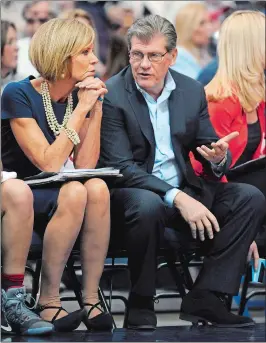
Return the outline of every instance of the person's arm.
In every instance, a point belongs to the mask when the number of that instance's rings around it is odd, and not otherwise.
[[[105,98],[103,105],[103,116],[101,134],[101,149],[100,162],[101,166],[107,166],[119,168],[124,177],[116,181],[116,184],[125,187],[132,188],[130,187],[145,189],[152,191],[163,197],[165,196],[166,192],[173,188],[171,185],[148,173],[140,167],[134,159],[129,139],[124,122],[122,110],[117,107],[112,105],[109,100]]]
[[[74,153],[74,162],[75,168],[79,169],[84,168],[95,168],[99,158],[100,152],[100,136],[102,116],[102,101],[97,101],[90,113],[90,118],[86,118],[80,131],[80,144],[75,148]]]
[[[203,168],[205,174],[209,176],[218,178],[222,177],[227,170],[228,170],[231,163],[231,154],[229,150],[227,150],[225,155],[225,159],[210,161],[205,158],[199,151],[199,148],[204,147],[204,146],[209,148],[209,150],[213,150],[214,145],[219,139],[210,120],[206,98],[205,93],[202,86],[202,102],[199,115],[199,124],[196,139],[192,148],[193,153],[196,159],[202,164]],[[223,137],[231,133],[231,131],[226,134],[221,136]]]

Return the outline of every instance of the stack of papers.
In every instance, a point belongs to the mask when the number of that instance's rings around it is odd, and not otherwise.
[[[61,182],[77,180],[85,180],[91,178],[104,178],[117,177],[121,177],[124,175],[120,174],[120,169],[108,168],[100,168],[96,169],[65,169],[62,171],[56,173],[52,172],[43,172],[39,174],[29,177],[27,177],[23,180],[29,185],[42,185],[57,182]]]

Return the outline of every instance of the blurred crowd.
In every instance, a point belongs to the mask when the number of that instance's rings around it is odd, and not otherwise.
[[[129,62],[127,45],[125,36],[128,29],[136,19],[149,14],[159,14],[165,17],[175,25],[177,32],[178,57],[173,69],[200,81],[205,85],[212,79],[217,68],[216,48],[220,25],[227,16],[235,10],[251,8],[265,11],[265,2],[260,1],[165,1],[44,1],[5,1],[1,2],[2,11],[1,40],[1,76],[2,80],[1,88],[10,81],[23,79],[29,75],[38,76],[37,72],[29,61],[28,52],[31,39],[38,27],[50,19],[55,17],[68,18],[75,18],[92,26],[96,33],[95,52],[99,60],[97,67],[97,76],[105,81],[125,67]]]

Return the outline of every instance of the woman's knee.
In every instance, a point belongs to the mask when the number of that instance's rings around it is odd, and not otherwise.
[[[26,183],[21,180],[15,179],[5,181],[2,185],[2,208],[4,211],[13,210],[18,214],[23,214],[23,216],[29,216],[33,214],[33,196],[32,192],[30,188]]]
[[[81,182],[73,181],[64,185],[61,190],[59,195],[58,202],[58,206],[62,209],[69,212],[75,211],[79,211],[84,212],[85,210],[86,205],[87,201],[87,193],[86,189]]]
[[[110,200],[110,195],[109,190],[106,184],[103,180],[95,178],[89,180],[85,183],[86,191],[87,189],[88,202],[96,204],[101,203],[102,205],[109,206]]]

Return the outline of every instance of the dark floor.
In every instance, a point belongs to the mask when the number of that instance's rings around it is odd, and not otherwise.
[[[188,326],[166,327],[161,327],[154,331],[138,331],[122,329],[117,329],[112,332],[90,333],[83,331],[76,331],[72,333],[60,334],[60,332],[49,337],[37,338],[31,337],[8,337],[3,336],[1,341],[4,342],[265,342],[265,324],[257,324],[254,328],[231,329],[225,329],[210,327],[206,327],[202,326],[198,327]]]

